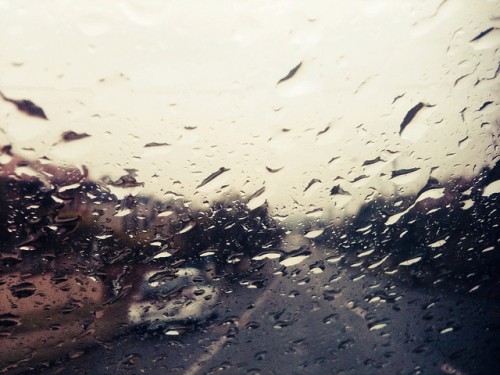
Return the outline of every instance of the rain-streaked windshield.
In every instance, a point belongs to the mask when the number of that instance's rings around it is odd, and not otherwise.
[[[500,9],[498,1],[427,0],[423,1],[222,1],[0,1],[0,362],[0,371],[10,374],[447,374],[466,375],[495,373],[498,369],[500,296],[498,137],[499,133]]]

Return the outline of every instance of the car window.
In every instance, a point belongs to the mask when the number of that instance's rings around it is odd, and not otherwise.
[[[7,373],[242,374],[491,374],[498,368],[499,264],[498,94],[500,9],[496,1],[427,0],[413,3],[390,0],[338,2],[232,1],[199,1],[40,2],[0,0],[0,148],[0,368]]]

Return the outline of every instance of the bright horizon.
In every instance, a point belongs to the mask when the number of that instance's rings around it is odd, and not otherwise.
[[[8,102],[0,101],[0,141],[31,160],[45,155],[57,163],[88,167],[95,180],[107,175],[115,179],[126,173],[124,169],[138,169],[137,179],[146,184],[133,192],[161,197],[170,190],[196,203],[236,191],[250,196],[264,187],[264,192],[251,203],[256,205],[267,200],[273,213],[296,221],[315,208],[323,219],[354,214],[363,203],[379,195],[411,195],[420,190],[431,176],[443,181],[456,176],[471,176],[496,162],[499,124],[498,85],[500,8],[497,1],[427,1],[415,3],[395,1],[356,1],[345,4],[322,1],[305,2],[271,1],[245,2],[151,1],[146,8],[139,2],[59,1],[50,6],[43,2],[0,1],[0,21],[5,29],[0,37],[0,91],[10,98],[31,100],[46,110],[48,121],[27,117]],[[88,138],[66,143],[59,142],[63,131],[91,134]],[[400,126],[408,112],[419,103],[425,104],[400,134]],[[198,189],[202,181],[221,167],[230,169]],[[414,173],[391,179],[392,171],[419,167]],[[331,188],[337,185],[352,195],[330,195]],[[301,62],[300,67],[290,79],[277,83]],[[156,141],[167,146],[143,147]]]

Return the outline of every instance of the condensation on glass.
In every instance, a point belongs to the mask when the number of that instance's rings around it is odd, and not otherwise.
[[[6,373],[241,374],[493,374],[499,367],[499,178],[498,173],[500,8],[497,1],[430,0],[415,2],[358,0],[341,4],[329,2],[239,1],[225,2],[137,1],[56,3],[0,0],[0,292],[0,370]]]

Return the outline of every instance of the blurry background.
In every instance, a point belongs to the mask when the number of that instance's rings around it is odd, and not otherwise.
[[[146,184],[133,192],[161,197],[170,191],[196,203],[235,191],[250,196],[263,187],[265,191],[250,203],[255,206],[267,200],[275,216],[290,221],[304,218],[305,214],[332,219],[355,213],[363,202],[382,196],[416,194],[431,176],[445,182],[450,177],[474,175],[482,166],[495,164],[499,124],[498,89],[500,6],[498,1],[429,0],[425,1],[359,0],[348,2],[310,1],[148,1],[71,1],[41,2],[0,0],[0,90],[9,98],[30,99],[45,110],[48,122],[19,113],[12,104],[0,101],[0,143],[13,145],[14,151],[32,160],[44,156],[60,164],[87,166],[95,180],[107,175],[114,179],[127,173],[123,169],[137,169],[137,180]],[[62,132],[70,130],[91,136],[68,143],[60,142]],[[425,104],[400,135],[402,120],[417,103]],[[197,188],[204,179],[222,167],[230,169],[203,187]],[[300,64],[292,78],[278,82]],[[417,168],[399,177],[395,171]],[[338,185],[342,194],[332,194],[332,188]]]
[[[500,41],[500,1],[467,0],[241,1],[56,1],[0,0],[0,91],[9,99],[29,99],[42,108],[49,120],[26,115],[11,102],[0,99],[0,146],[12,145],[12,151],[29,160],[90,169],[90,177],[118,196],[100,207],[105,195],[96,194],[93,214],[117,216],[117,231],[88,235],[63,238],[67,250],[84,253],[90,244],[96,255],[112,256],[106,240],[113,243],[117,255],[128,251],[127,243],[139,252],[162,242],[140,243],[124,222],[135,223],[139,213],[125,209],[129,194],[151,196],[162,202],[178,197],[195,207],[208,201],[239,196],[253,208],[267,201],[272,214],[288,231],[278,249],[267,246],[256,259],[268,258],[246,274],[211,281],[219,294],[212,319],[191,332],[176,336],[140,331],[106,340],[46,362],[37,363],[33,373],[58,374],[118,373],[177,374],[225,373],[356,374],[486,374],[498,370],[500,298],[498,237],[500,184],[498,164]],[[15,191],[16,183],[7,185],[1,210],[6,239],[27,237],[26,221],[38,222],[36,193]],[[3,274],[14,272],[7,262],[10,250],[15,263],[30,257],[44,261],[34,250],[53,252],[51,242],[46,248],[2,246]],[[128,173],[143,183],[127,189],[109,183]],[[8,174],[10,155],[0,153],[0,170]],[[62,135],[71,130],[83,138],[64,142]],[[33,296],[43,301],[47,294],[41,287]],[[78,272],[79,262],[70,261],[69,272]],[[59,186],[54,196],[77,186]],[[22,351],[33,349],[19,336]],[[47,264],[65,261],[52,255]],[[139,264],[132,262],[118,266],[132,269]],[[8,342],[16,344],[14,335],[3,335]],[[246,231],[247,212],[239,224]],[[18,175],[29,172],[27,167],[17,169]],[[20,362],[19,372],[31,365]]]

